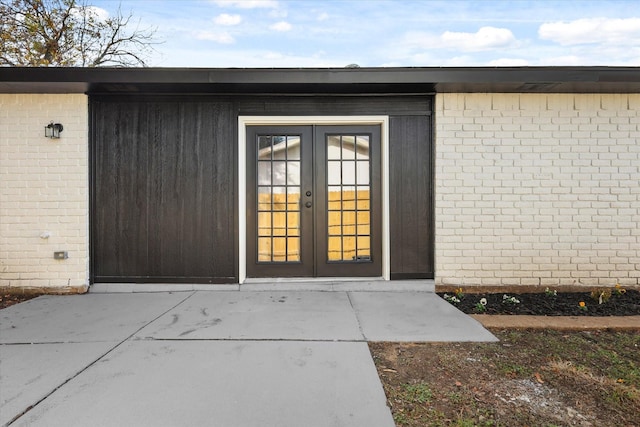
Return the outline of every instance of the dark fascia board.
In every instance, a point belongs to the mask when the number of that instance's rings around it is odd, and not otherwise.
[[[640,67],[468,67],[364,68],[284,68],[280,69],[208,68],[25,68],[1,67],[0,72],[0,93],[198,93],[207,94],[230,93],[301,94],[337,94],[463,92],[585,93],[640,93]]]

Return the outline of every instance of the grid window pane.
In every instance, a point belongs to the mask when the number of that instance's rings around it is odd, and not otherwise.
[[[273,261],[278,262],[282,262],[286,261],[286,238],[275,237],[272,239],[273,249]]]
[[[257,159],[258,190],[257,198],[258,212],[257,225],[258,229],[257,256],[258,262],[300,262],[300,211],[301,189],[300,136],[274,135],[258,136]]]
[[[287,212],[287,236],[300,236],[300,212]]]
[[[269,212],[259,212],[257,217],[258,221],[258,236],[272,236],[271,213]]]
[[[358,136],[357,141],[356,158],[359,160],[369,160],[369,136]]]
[[[345,261],[354,260],[356,252],[356,238],[353,236],[344,236],[342,242],[343,247],[342,248],[342,260]]]
[[[287,240],[287,262],[300,262],[300,237],[289,237]]]
[[[331,236],[338,235],[338,236],[342,234],[341,219],[341,215],[340,211],[334,212],[329,211],[328,214],[328,234]]]
[[[258,185],[262,186],[265,185],[271,185],[271,161],[258,161]]]
[[[328,177],[328,185],[338,185],[342,184],[341,173],[342,175],[341,165],[341,161],[328,161],[327,175]]]
[[[326,138],[327,161],[327,230],[328,248],[327,259],[331,262],[370,262],[371,220],[370,186],[370,168],[369,137],[365,135],[333,135]]]
[[[356,164],[357,165],[356,172],[356,179],[358,185],[368,185],[370,180],[369,169],[369,161],[357,161]]]
[[[356,181],[356,161],[343,161],[341,167],[341,173],[342,177],[341,184],[346,185],[355,185]]]
[[[271,237],[264,238],[260,237],[258,240],[258,262],[272,262]]]
[[[363,211],[370,211],[370,188],[367,186],[359,186],[357,192],[357,209]]]
[[[368,236],[358,236],[357,239],[357,257],[360,259],[365,258],[369,258],[371,253],[370,246],[370,237]]]
[[[343,259],[342,250],[342,237],[328,237],[328,261],[340,261]]]
[[[341,186],[329,186],[328,189],[327,200],[328,198],[328,210],[332,211],[333,210],[341,210]]]
[[[342,234],[345,235],[352,235],[350,236],[356,235],[356,211],[342,211],[342,223],[343,221]]]
[[[342,160],[351,160],[355,159],[356,155],[355,136],[347,135],[342,137]]]
[[[300,136],[287,136],[287,160],[300,160]]]
[[[327,158],[330,160],[339,160],[341,157],[341,140],[340,136],[331,135],[327,137]]]

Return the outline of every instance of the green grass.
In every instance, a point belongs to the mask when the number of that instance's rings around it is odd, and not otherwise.
[[[433,397],[433,393],[427,384],[422,382],[412,384],[407,384],[403,385],[405,398],[410,402],[423,404],[429,402]]]

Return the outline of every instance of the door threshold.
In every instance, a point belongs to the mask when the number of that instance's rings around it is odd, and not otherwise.
[[[385,280],[381,277],[267,277],[265,278],[246,278],[243,283],[244,284],[273,283],[315,283],[322,284],[320,283],[331,284],[337,282],[351,282],[374,281],[378,282]]]
[[[380,277],[373,277],[363,278],[357,277],[335,278],[304,278],[253,278],[247,279],[240,286],[240,291],[332,291],[355,292],[435,292],[435,281],[430,279],[388,281]]]

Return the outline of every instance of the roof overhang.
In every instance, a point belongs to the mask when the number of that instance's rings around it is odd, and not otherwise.
[[[418,68],[346,68],[296,69],[188,68],[36,68],[2,67],[0,71],[0,93],[118,93],[257,94],[394,94],[448,92],[541,93],[640,93],[640,67],[502,67],[442,68],[438,67]]]

